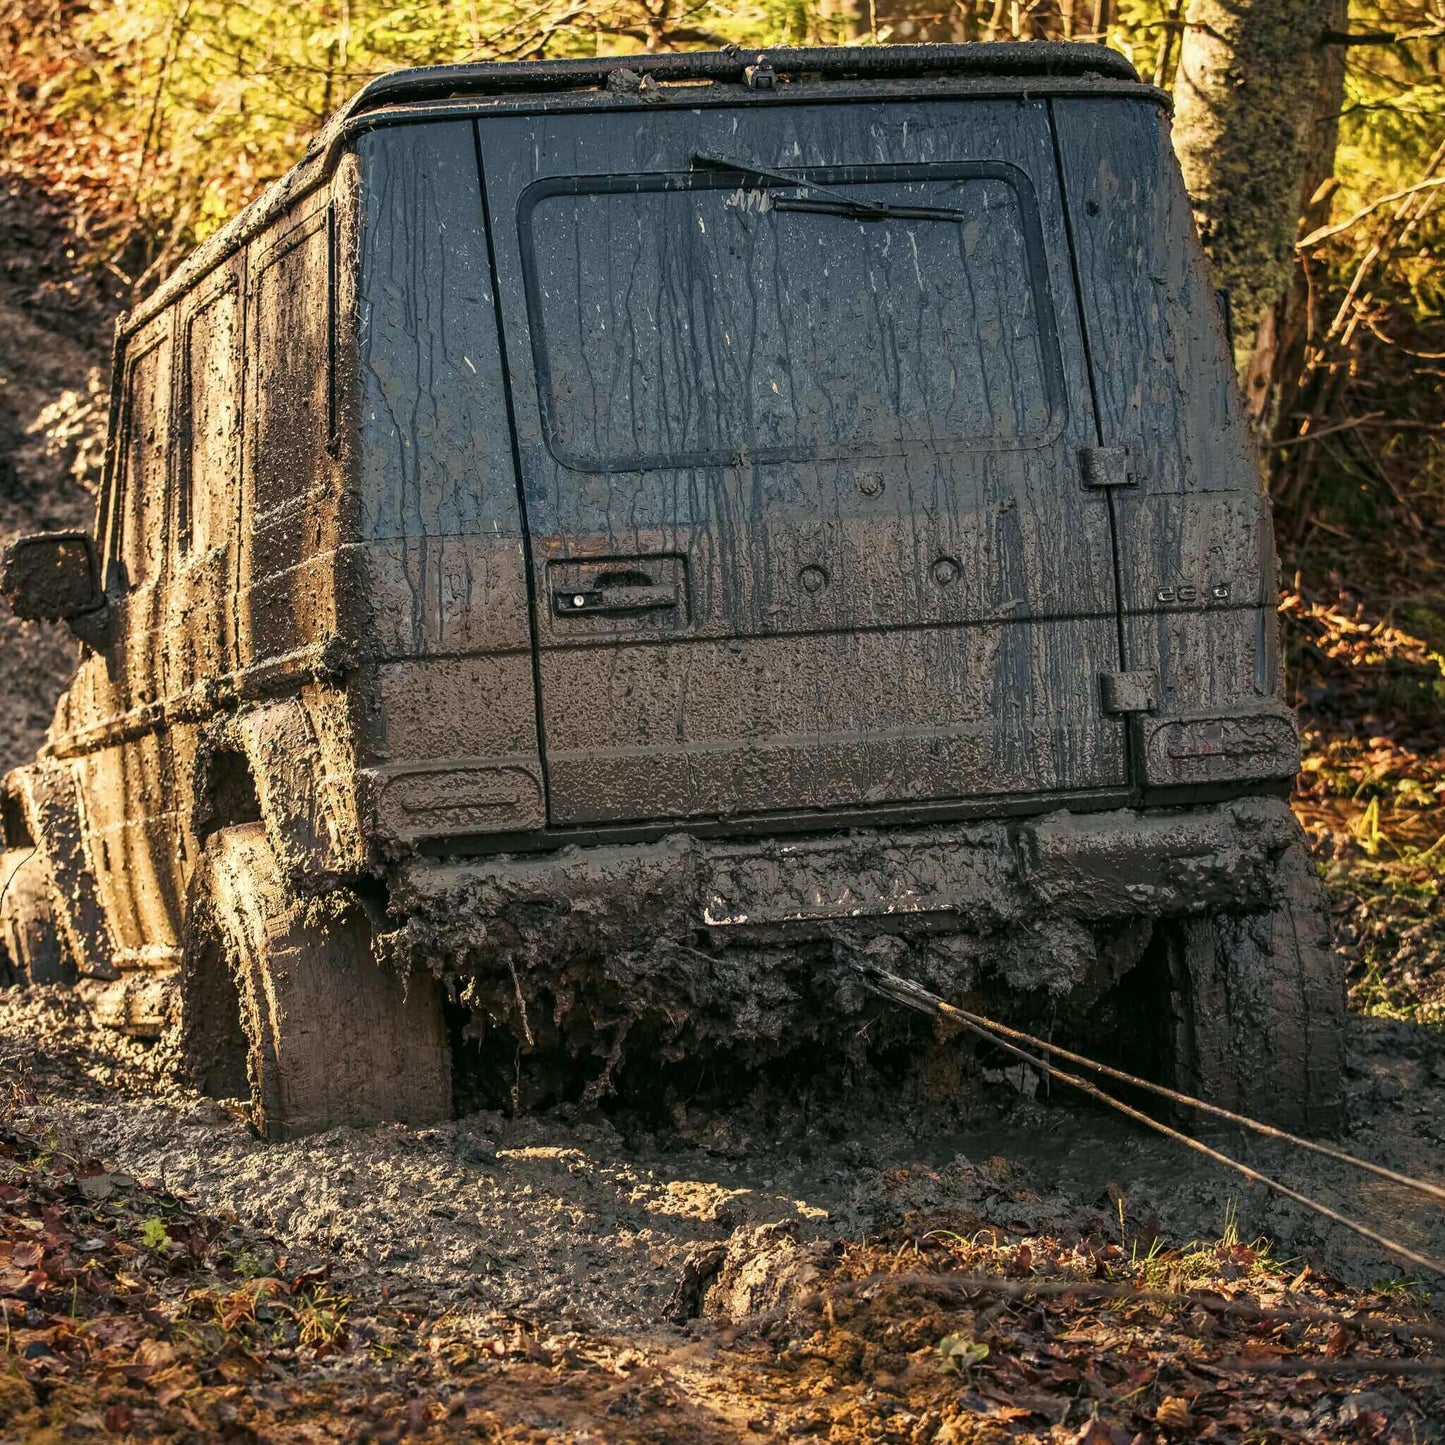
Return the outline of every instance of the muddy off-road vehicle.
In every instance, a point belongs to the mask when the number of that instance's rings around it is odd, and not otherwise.
[[[851,985],[849,959],[877,959],[945,994],[1094,1041],[1193,1092],[1317,1128],[1338,1109],[1343,999],[1320,889],[1285,800],[1298,764],[1297,727],[1281,700],[1271,528],[1236,391],[1224,322],[1169,143],[1167,103],[1118,56],[1095,46],[981,45],[693,54],[411,70],[374,81],[326,125],[299,166],[212,239],[118,329],[108,467],[94,533],[25,537],[9,549],[2,587],[21,616],[68,620],[84,654],[41,756],[4,779],[3,941],[14,976],[76,980],[102,1019],[144,1035],[175,1025],[204,1088],[251,1095],[260,1128],[277,1137],[345,1121],[437,1118],[450,1110],[454,1055],[469,1062],[472,1097],[599,1097],[628,1077],[692,1091],[787,1055],[805,1062],[929,1047],[927,1033]]]

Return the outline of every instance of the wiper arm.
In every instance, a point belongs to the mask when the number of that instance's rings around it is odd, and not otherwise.
[[[693,167],[730,171],[794,188],[803,189],[830,199],[835,207],[841,207],[846,214],[862,213],[882,215],[884,210],[880,204],[849,196],[845,192],[778,170],[708,152],[696,152],[692,158]]]
[[[837,215],[860,220],[878,220],[895,218],[959,222],[965,219],[964,213],[944,208],[921,206],[905,206],[865,200],[829,186],[771,168],[709,152],[695,152],[692,158],[693,167],[723,170],[811,192],[820,200],[801,197],[780,197],[772,201],[773,208],[780,210]]]
[[[911,219],[930,221],[963,222],[966,218],[965,213],[945,208],[881,203],[873,204],[848,200],[841,202],[803,198],[780,197],[771,202],[774,209],[788,211],[838,215],[858,220]]]

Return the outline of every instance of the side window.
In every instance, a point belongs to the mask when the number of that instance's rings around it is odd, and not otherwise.
[[[188,319],[185,337],[184,417],[185,425],[178,503],[178,549],[201,553],[224,542],[236,522],[235,485],[239,472],[240,417],[240,383],[239,306],[236,288],[232,285],[214,295]]]
[[[257,512],[263,516],[309,489],[317,480],[330,431],[330,314],[329,237],[324,215],[297,235],[286,239],[264,265],[254,285],[255,357],[254,495]]]
[[[115,558],[121,570],[121,583],[134,589],[158,577],[165,553],[166,467],[169,439],[170,348],[167,336],[133,357],[127,369],[123,448]]]

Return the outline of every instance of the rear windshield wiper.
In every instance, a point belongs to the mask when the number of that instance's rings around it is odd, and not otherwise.
[[[771,168],[709,152],[696,152],[691,159],[694,168],[724,170],[770,182],[777,185],[811,192],[812,196],[777,197],[772,200],[772,206],[779,210],[837,215],[857,220],[906,219],[959,222],[966,219],[964,212],[940,207],[899,205],[866,200],[817,182]]]

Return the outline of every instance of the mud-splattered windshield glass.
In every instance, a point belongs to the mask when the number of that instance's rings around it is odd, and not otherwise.
[[[910,450],[1011,449],[1045,444],[1063,415],[1060,369],[1032,188],[1021,172],[1005,164],[809,172],[808,184],[711,166],[690,173],[538,182],[523,198],[522,225],[538,383],[549,448],[561,463],[580,470],[619,471],[892,454]]]

